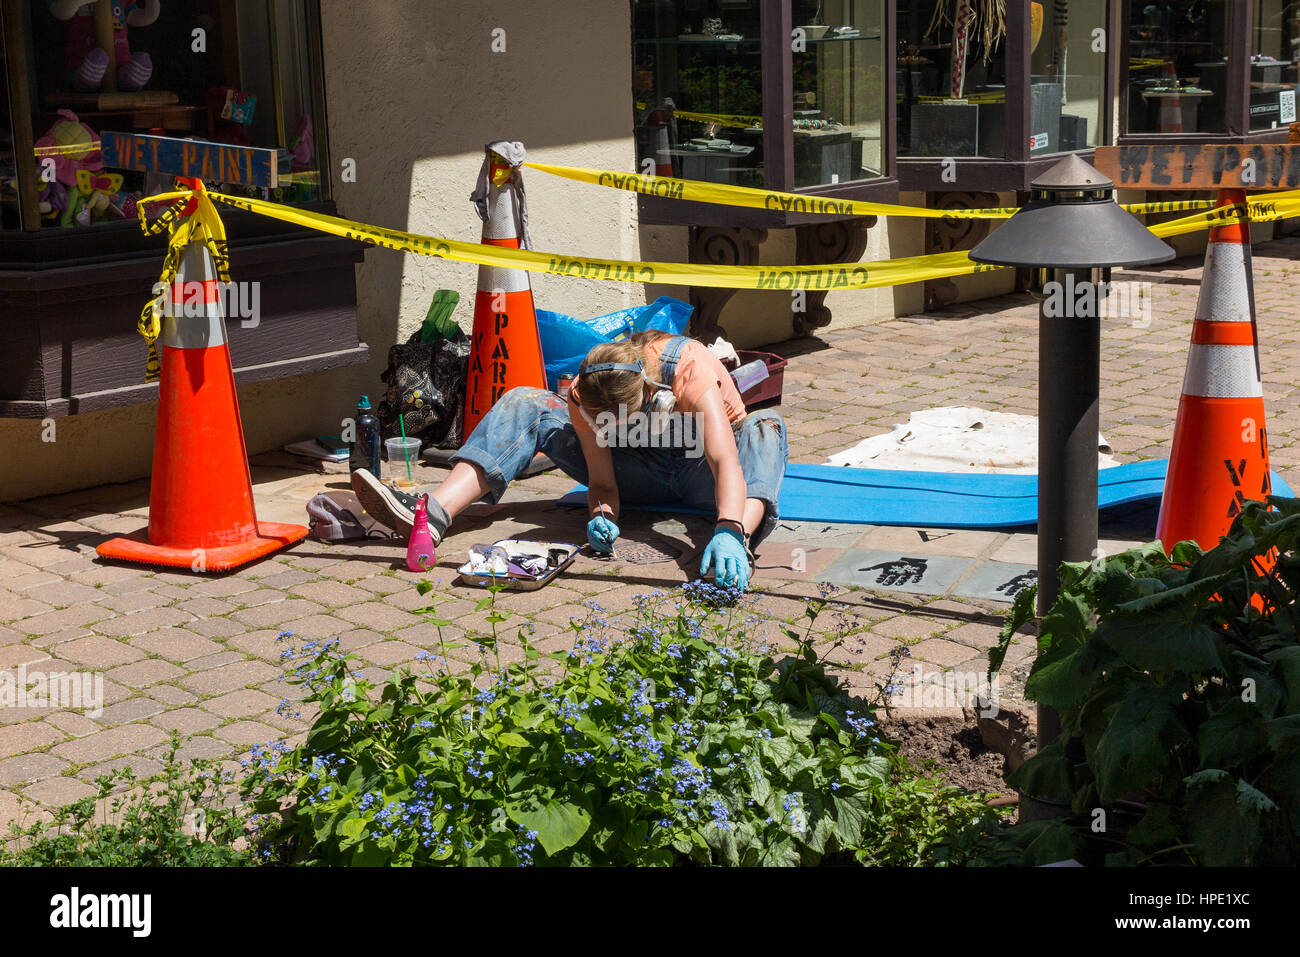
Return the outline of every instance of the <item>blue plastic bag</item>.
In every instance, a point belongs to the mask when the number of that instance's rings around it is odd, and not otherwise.
[[[548,388],[557,392],[560,376],[576,374],[584,358],[591,349],[603,343],[622,340],[632,333],[655,329],[677,334],[685,333],[693,308],[690,304],[666,295],[649,304],[638,306],[601,316],[585,322],[568,315],[537,309],[536,314]]]
[[[554,392],[558,392],[558,380],[562,375],[576,374],[583,359],[592,348],[609,341],[589,325],[571,316],[537,309],[536,314],[548,389]]]
[[[689,303],[667,296],[661,296],[652,303],[631,308],[603,316],[593,322],[618,318],[626,319],[634,334],[651,329],[665,331],[677,335],[684,334],[694,308]]]

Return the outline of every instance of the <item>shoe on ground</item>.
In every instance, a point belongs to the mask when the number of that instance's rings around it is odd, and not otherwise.
[[[377,477],[365,469],[359,469],[351,473],[351,482],[353,490],[367,514],[377,522],[397,532],[408,540],[412,532],[418,496],[382,483]]]

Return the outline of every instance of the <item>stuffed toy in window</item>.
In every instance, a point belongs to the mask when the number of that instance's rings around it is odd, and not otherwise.
[[[71,110],[59,110],[59,118],[35,144],[38,166],[38,176],[41,183],[40,206],[42,217],[63,226],[79,225],[84,226],[109,218],[126,218],[135,216],[135,197],[123,190],[123,175],[104,172],[100,139],[97,133],[80,120]]]
[[[74,90],[80,92],[97,92],[103,83],[110,57],[97,43],[94,20],[95,3],[82,0],[47,0],[47,6],[55,17],[68,22],[66,53],[69,82]],[[131,53],[128,37],[128,28],[148,26],[156,21],[160,12],[160,0],[106,0],[111,3],[113,18],[113,54],[117,69],[118,87],[125,91],[141,90],[152,76],[152,62],[147,52]]]

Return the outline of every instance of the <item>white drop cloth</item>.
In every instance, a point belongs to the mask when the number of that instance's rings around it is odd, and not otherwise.
[[[883,469],[952,472],[1000,472],[1034,474],[1038,471],[1037,448],[1038,423],[1035,416],[994,412],[970,407],[944,407],[911,413],[907,424],[896,425],[891,433],[868,438],[846,450],[832,454],[828,459],[828,464]],[[1098,434],[1098,467],[1103,468],[1121,464],[1110,455],[1111,449],[1105,439]]]

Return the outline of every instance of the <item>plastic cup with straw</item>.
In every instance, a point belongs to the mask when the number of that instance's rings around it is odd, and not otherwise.
[[[394,438],[385,441],[388,448],[388,455],[390,462],[394,460],[397,449],[400,445],[402,456],[405,460],[408,482],[408,486],[414,485],[411,467],[411,458],[412,448],[419,449],[419,441],[406,439],[403,417],[398,416],[402,434],[400,439]]]
[[[413,480],[410,461],[410,452],[409,447],[406,442],[406,436],[404,426],[404,416],[398,414],[399,426],[403,443],[403,450],[408,478],[408,484],[413,486]]]

